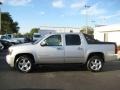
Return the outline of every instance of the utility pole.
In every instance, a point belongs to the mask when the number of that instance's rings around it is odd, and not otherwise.
[[[1,12],[2,14],[1,9],[2,2],[0,2],[0,33],[1,31]]]
[[[88,5],[83,6],[85,7],[86,13],[86,35],[87,33],[88,21],[88,8],[90,8],[90,6]]]
[[[96,23],[95,25],[96,21],[94,20],[91,21],[93,24],[94,29],[96,27]]]

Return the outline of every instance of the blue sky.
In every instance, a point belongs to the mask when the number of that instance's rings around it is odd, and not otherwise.
[[[11,15],[13,19],[19,23],[20,29],[19,31],[22,33],[30,32],[31,28],[43,26],[55,26],[79,27],[84,26],[86,23],[86,10],[88,14],[88,25],[92,26],[96,24],[106,24],[106,25],[118,23],[120,22],[120,4],[119,6],[120,0],[1,0],[3,3],[3,4],[1,7],[3,12],[10,12]],[[85,5],[91,6],[89,8],[85,8]],[[96,22],[91,22],[94,21]]]

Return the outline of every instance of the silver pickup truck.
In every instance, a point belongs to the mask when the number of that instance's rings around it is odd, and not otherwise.
[[[9,53],[6,57],[6,60],[8,64],[12,67],[14,67],[18,70],[22,72],[29,72],[33,69],[34,65],[38,64],[42,65],[43,64],[61,64],[66,63],[73,64],[73,65],[77,63],[84,63],[86,66],[88,70],[95,72],[101,71],[105,62],[107,61],[116,60],[117,58],[117,48],[115,43],[105,42],[101,42],[94,39],[90,36],[82,33],[57,33],[53,34],[50,34],[46,35],[39,40],[33,43],[30,43],[18,45],[13,46],[9,48]]]

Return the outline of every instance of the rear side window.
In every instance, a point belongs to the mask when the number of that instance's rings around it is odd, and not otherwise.
[[[81,44],[80,37],[79,35],[75,34],[67,34],[69,35],[65,35],[66,45],[80,45]]]

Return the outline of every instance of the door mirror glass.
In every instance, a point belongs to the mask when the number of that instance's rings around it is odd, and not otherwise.
[[[42,46],[46,46],[47,44],[45,41],[41,42],[40,46],[41,45]]]

